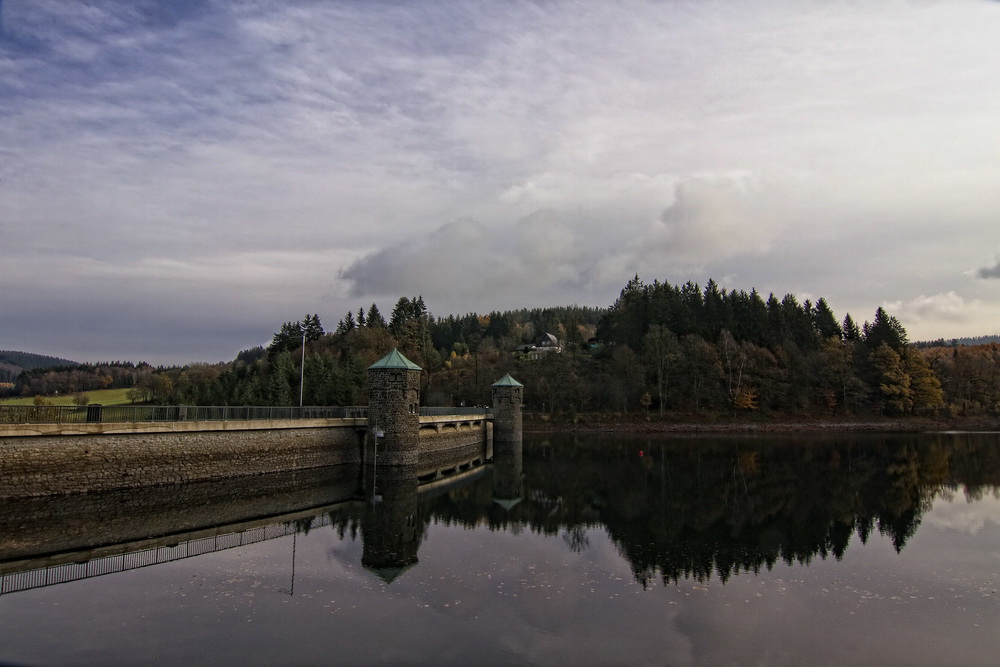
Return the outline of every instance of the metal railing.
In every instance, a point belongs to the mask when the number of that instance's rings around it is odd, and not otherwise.
[[[122,405],[105,406],[93,404],[84,406],[12,406],[8,405],[0,406],[0,424],[30,424],[117,423],[152,422],[219,421],[302,419],[367,418],[367,406],[311,406],[301,407],[271,406],[182,406]]]
[[[293,521],[180,542],[170,546],[160,546],[97,558],[84,562],[62,564],[0,575],[0,595],[146,567],[232,548],[245,546],[301,532],[302,528]],[[327,515],[310,517],[309,530],[331,525],[331,518]]]
[[[93,404],[84,406],[0,405],[0,424],[60,424],[212,421],[287,420],[306,419],[367,418],[368,406],[251,406],[115,405],[107,406]],[[419,409],[420,416],[492,416],[492,409],[487,407],[425,407]]]
[[[454,415],[459,416],[492,416],[492,408],[482,407],[419,407],[419,416],[450,416]]]

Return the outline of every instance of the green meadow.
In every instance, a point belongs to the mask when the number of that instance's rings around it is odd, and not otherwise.
[[[132,402],[127,396],[128,388],[96,390],[84,392],[89,398],[89,402],[94,404],[111,405],[131,404]],[[58,406],[75,406],[73,394],[46,396],[45,400],[46,404]],[[34,405],[35,397],[18,397],[16,398],[0,399],[0,405]]]

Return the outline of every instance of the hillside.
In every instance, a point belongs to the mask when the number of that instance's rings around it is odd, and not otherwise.
[[[28,370],[58,366],[62,367],[73,366],[79,366],[78,362],[49,356],[17,351],[0,350],[0,382],[10,382],[16,380],[23,370]]]
[[[946,347],[971,346],[982,345],[993,343],[1000,343],[1000,335],[988,335],[986,336],[972,337],[949,339],[939,339],[932,341],[920,341],[913,344],[919,348]]]

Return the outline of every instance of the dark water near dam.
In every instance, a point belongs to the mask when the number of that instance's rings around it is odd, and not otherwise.
[[[337,469],[145,492],[0,504],[0,665],[643,664],[670,665],[992,665],[1000,654],[1000,434],[622,437],[526,434],[522,461],[483,466],[430,485],[388,472],[372,486],[358,470]]]

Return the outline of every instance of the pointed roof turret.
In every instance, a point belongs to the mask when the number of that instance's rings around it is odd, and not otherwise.
[[[521,502],[522,498],[508,499],[499,499],[494,497],[492,501],[501,506],[504,510],[509,511],[515,506]]]
[[[502,378],[493,384],[492,387],[502,387],[506,386],[515,387],[523,387],[523,385],[517,381],[508,373]]]
[[[385,584],[390,584],[394,581],[401,575],[416,565],[417,561],[415,560],[411,563],[395,567],[377,567],[363,566],[368,570],[378,576]]]
[[[422,370],[420,367],[408,359],[395,348],[381,359],[370,366],[368,370],[375,369],[389,369]]]

